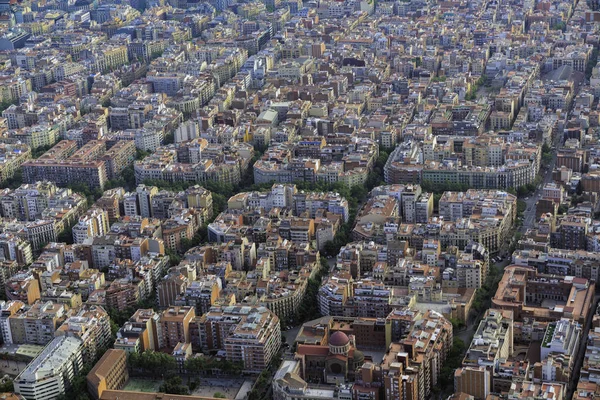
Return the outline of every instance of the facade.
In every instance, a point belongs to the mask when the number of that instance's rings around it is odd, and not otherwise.
[[[95,399],[100,399],[104,390],[119,390],[125,385],[129,378],[127,366],[127,356],[125,351],[116,349],[108,349],[87,375],[87,382],[88,390]]]
[[[504,361],[510,359],[513,354],[513,312],[493,309],[489,309],[480,323],[475,333],[462,363],[462,368],[457,369],[454,374],[454,387],[457,392],[461,392],[471,395],[476,399],[485,399],[495,388],[497,375],[502,375],[501,366]]]
[[[91,362],[95,360],[100,351],[102,351],[109,347],[111,338],[110,319],[107,312],[101,306],[95,306],[85,305],[74,314],[67,318],[63,324],[56,330],[55,335],[58,337],[62,336],[73,337],[80,339],[83,346],[81,350],[84,362]]]
[[[325,389],[313,387],[300,376],[301,372],[301,363],[296,360],[285,360],[276,373],[273,379],[273,398],[276,400],[290,400],[294,399],[301,400],[321,400],[330,399],[349,400],[353,399],[352,390],[348,387],[343,387],[335,389]]]
[[[0,147],[0,155],[3,155],[0,159],[0,182],[4,182],[8,179],[12,178],[15,174],[15,173],[24,162],[31,157],[31,149],[26,145],[17,144],[19,145],[2,144]]]
[[[62,336],[56,338],[47,345],[44,349],[17,377],[14,382],[15,393],[22,395],[27,400],[53,399],[60,395],[65,393],[75,375],[80,371],[83,366],[83,360],[82,356],[83,344],[81,340],[75,337],[67,337]]]
[[[129,354],[135,352],[140,353],[147,350],[152,350],[157,351],[163,347],[162,326],[160,320],[160,315],[151,309],[138,309],[130,319],[119,330],[113,348],[122,350]]]
[[[196,319],[198,325],[201,347],[205,349],[224,350],[228,361],[242,363],[246,371],[260,371],[267,367],[278,350],[281,343],[281,331],[278,317],[270,311],[264,307],[234,306],[227,307],[214,307],[207,313]]]
[[[162,313],[160,321],[162,334],[162,344],[168,348],[175,348],[178,343],[188,343],[191,341],[190,332],[190,324],[195,316],[195,311],[194,307],[186,306],[174,306],[169,308]]]
[[[66,318],[67,312],[67,308],[64,304],[59,304],[48,301],[46,302],[38,302],[31,306],[26,312],[13,314],[8,319],[8,325],[10,332],[11,342],[15,344],[34,344],[43,346],[54,340],[54,333]]]
[[[108,180],[124,169],[133,159],[135,153],[130,144],[118,144],[106,152],[106,141],[90,141],[80,149],[70,154],[64,152],[62,148],[72,148],[72,141],[61,141],[57,145],[37,159],[23,163],[23,176],[25,182],[31,183],[43,180],[51,181],[60,186],[65,186],[76,183],[82,183],[92,188],[103,189]]]
[[[570,356],[574,356],[576,355],[581,334],[581,325],[566,318],[563,318],[558,321],[550,323],[548,325],[544,339],[541,345],[541,359],[543,360],[552,354],[564,354]]]
[[[454,372],[454,388],[457,393],[465,393],[474,397],[474,399],[486,399],[492,390],[492,372],[487,368],[483,366],[474,367],[472,366],[459,368]]]

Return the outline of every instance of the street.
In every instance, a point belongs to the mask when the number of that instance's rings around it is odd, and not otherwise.
[[[466,328],[460,330],[454,333],[454,336],[462,340],[467,346],[470,344],[476,330],[479,324],[480,320],[483,315],[484,311],[478,314],[472,309],[468,319]],[[502,270],[511,263],[511,257],[507,256],[506,258],[494,265]]]
[[[542,197],[544,185],[553,181],[552,178],[552,171],[553,171],[556,159],[556,154],[553,152],[553,159],[546,169],[541,169],[539,173],[543,177],[542,182],[536,189],[534,193],[522,200],[527,204],[526,209],[523,215],[523,223],[519,230],[523,233],[534,226],[536,219],[536,202]]]

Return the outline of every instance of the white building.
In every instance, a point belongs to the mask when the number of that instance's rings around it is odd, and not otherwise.
[[[188,120],[190,121],[183,122],[175,131],[174,137],[175,143],[178,143],[192,140],[200,136],[200,131],[199,126],[197,122],[192,120]]]
[[[74,376],[83,367],[82,354],[83,343],[80,339],[72,337],[57,337],[45,347],[43,351],[20,373],[14,381],[14,392],[21,395],[28,400],[49,400],[54,399],[65,392]]]
[[[547,328],[541,347],[541,360],[546,359],[550,353],[557,353],[566,354],[571,356],[575,356],[582,328],[579,324],[566,318],[564,318],[556,322],[550,323]]]
[[[164,138],[164,131],[157,129],[152,129],[146,126],[143,128],[134,130],[134,139],[136,148],[145,151],[156,151],[157,148],[160,147]]]

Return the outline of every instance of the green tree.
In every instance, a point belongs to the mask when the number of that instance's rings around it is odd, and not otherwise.
[[[169,258],[169,262],[171,266],[177,266],[181,261],[181,256],[169,248],[166,248],[165,251],[166,254]]]
[[[13,176],[4,180],[5,181],[0,184],[0,188],[5,189],[5,188],[16,189],[22,185],[23,183],[22,169],[18,169],[18,170],[14,172]]]
[[[119,327],[111,318],[110,321],[111,335],[114,341],[116,339],[117,333],[120,328]]]
[[[163,376],[169,376],[176,370],[177,364],[174,358],[169,354],[147,350],[139,355],[139,359],[135,360],[135,368],[133,362],[131,366],[133,369],[137,369],[144,373],[144,375],[149,375],[156,379],[157,378]]]
[[[151,154],[151,152],[139,149],[136,149],[136,155],[135,159],[138,160],[142,160],[146,157]]]
[[[450,318],[450,322],[451,322],[453,326],[453,330],[457,330],[462,329],[465,325],[466,324],[462,321],[456,318]]]
[[[330,240],[331,241],[327,241],[324,245],[324,253],[328,256],[332,256],[330,257],[336,256],[339,249],[338,248],[335,242]]]
[[[184,367],[186,371],[190,374],[198,375],[207,369],[207,363],[205,358],[201,357],[195,357],[187,359],[184,363]]]
[[[2,112],[14,104],[16,104],[19,102],[16,100],[13,101],[9,100],[2,100],[4,101],[0,102],[0,113]]]
[[[544,142],[542,146],[542,153],[551,153],[551,148],[548,143]]]
[[[33,149],[32,150],[32,158],[36,159],[38,158],[53,147],[55,145],[46,145],[44,146],[40,146]]]
[[[1,384],[0,385],[0,393],[5,393],[14,392],[14,385],[13,380],[7,380],[7,381]]]
[[[517,199],[517,213],[518,215],[522,215],[526,210],[527,204],[525,201],[519,199],[518,201]]]
[[[359,199],[361,201],[367,197],[368,193],[368,192],[367,188],[363,186],[357,185],[358,186],[353,186],[351,190],[351,194],[352,198]]]
[[[522,233],[517,231],[516,233],[515,231],[514,237],[516,242],[518,242],[522,237]]]
[[[296,321],[305,322],[319,317],[320,315],[317,298],[321,283],[323,278],[329,274],[329,266],[326,259],[320,258],[318,269],[313,278],[309,279],[304,297],[302,303],[301,303],[296,316]]]
[[[247,400],[261,400],[261,393],[256,389],[252,389],[248,394]]]
[[[526,186],[520,186],[517,190],[517,195],[520,197],[525,197],[529,192]]]
[[[184,385],[181,377],[177,376],[172,376],[165,380],[163,384],[161,385],[159,391],[169,394],[188,395],[189,391],[188,387]]]

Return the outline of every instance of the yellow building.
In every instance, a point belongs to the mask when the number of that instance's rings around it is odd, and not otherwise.
[[[87,380],[88,390],[94,399],[99,399],[105,390],[118,390],[122,388],[129,379],[127,365],[126,361],[127,357],[125,351],[117,349],[109,349],[106,352],[87,375]]]

